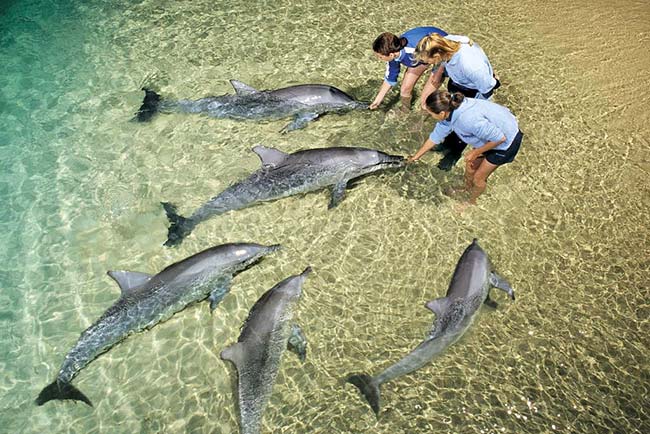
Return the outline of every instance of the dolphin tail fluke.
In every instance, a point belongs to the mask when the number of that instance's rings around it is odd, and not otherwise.
[[[89,399],[79,390],[71,384],[57,381],[55,381],[43,389],[35,401],[36,404],[40,406],[51,400],[57,399],[60,400],[74,400],[83,402],[92,407],[93,405]]]
[[[380,407],[380,393],[379,386],[370,375],[364,374],[350,375],[346,380],[346,381],[356,386],[363,395],[377,416],[379,415]]]
[[[168,238],[164,245],[171,247],[180,244],[185,237],[190,234],[194,226],[193,221],[178,214],[177,209],[172,203],[162,202],[161,203],[171,224],[168,230]]]
[[[153,116],[158,112],[160,104],[161,99],[160,95],[151,89],[144,87],[142,89],[145,93],[142,105],[136,113],[134,120],[138,122],[146,122],[150,121]]]

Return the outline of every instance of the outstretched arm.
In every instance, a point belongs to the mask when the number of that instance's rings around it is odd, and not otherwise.
[[[372,103],[370,104],[369,108],[372,110],[377,109],[382,102],[388,92],[391,90],[392,86],[388,82],[384,81],[381,86],[379,91]]]
[[[412,156],[408,156],[407,163],[411,163],[416,161],[420,159],[424,154],[435,147],[436,145],[429,137],[416,153],[416,154]]]
[[[442,83],[443,76],[444,70],[444,66],[440,65],[435,71],[433,71],[429,78],[426,82],[421,95],[421,106],[423,110],[426,110],[425,103],[428,96],[439,88]]]

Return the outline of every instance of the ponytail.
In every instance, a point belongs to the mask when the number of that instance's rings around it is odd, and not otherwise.
[[[428,109],[437,114],[444,111],[449,112],[458,108],[464,100],[465,96],[459,92],[451,93],[447,91],[441,91],[437,90],[428,96],[425,103]]]
[[[416,61],[432,64],[436,64],[447,60],[460,49],[461,43],[448,39],[437,33],[432,33],[421,39],[417,45],[414,53]]]

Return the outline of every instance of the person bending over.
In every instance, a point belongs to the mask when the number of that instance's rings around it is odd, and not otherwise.
[[[387,63],[386,72],[383,82],[376,96],[370,106],[372,110],[377,109],[391,88],[396,85],[402,64],[407,68],[402,82],[400,91],[401,107],[403,111],[409,111],[410,109],[413,88],[420,77],[428,67],[428,64],[417,61],[414,56],[415,48],[422,39],[431,34],[448,35],[444,31],[436,27],[418,27],[407,31],[400,36],[387,32],[380,34],[373,43],[373,50],[376,57]]]
[[[467,204],[476,204],[477,199],[485,190],[488,177],[500,166],[512,162],[519,151],[523,136],[515,116],[505,107],[490,101],[466,97],[460,92],[453,93],[437,90],[430,94],[425,103],[425,109],[438,122],[429,137],[415,154],[406,161],[411,163],[420,159],[425,153],[444,141],[450,133],[455,132],[463,142],[468,143],[473,149],[465,154],[464,190],[468,191],[470,196]]]

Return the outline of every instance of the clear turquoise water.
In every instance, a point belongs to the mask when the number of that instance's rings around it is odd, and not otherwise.
[[[648,358],[648,230],[648,101],[647,6],[640,1],[598,5],[527,2],[446,2],[397,1],[380,7],[374,2],[185,2],[6,2],[0,5],[0,201],[0,349],[0,432],[238,432],[230,381],[233,371],[217,357],[222,348],[236,340],[241,323],[257,297],[280,279],[313,265],[297,315],[310,341],[308,361],[303,365],[287,354],[264,419],[265,432],[367,433],[490,432],[649,432],[650,376]],[[152,84],[170,97],[194,97],[231,92],[227,79],[236,78],[262,89],[315,81],[332,84],[369,101],[380,82],[384,65],[371,59],[368,43],[382,30],[398,31],[428,22],[479,40],[505,83],[495,99],[515,111],[527,136],[517,162],[496,172],[479,206],[460,216],[440,190],[463,175],[461,165],[450,174],[437,172],[435,154],[405,172],[369,177],[353,190],[337,210],[328,212],[325,192],[296,197],[232,213],[205,223],[178,249],[163,249],[167,223],[158,202],[173,201],[186,213],[258,165],[249,149],[258,142],[288,151],[336,145],[365,146],[403,154],[413,153],[429,132],[433,123],[416,113],[404,119],[382,112],[327,116],[302,131],[279,136],[284,121],[256,124],[177,115],[160,116],[147,126],[127,122],[142,100],[141,84]],[[54,378],[65,355],[82,332],[114,301],[119,292],[104,272],[113,268],[152,272],[212,245],[239,240],[284,244],[285,250],[236,278],[231,293],[212,317],[206,304],[192,306],[152,330],[132,336],[85,368],[74,382],[96,403],[94,408],[65,402],[36,407],[32,400]],[[383,386],[383,413],[377,421],[354,389],[341,381],[351,371],[377,372],[416,346],[432,324],[423,302],[443,294],[458,257],[473,237],[478,237],[499,270],[518,290],[515,304],[499,296],[500,308],[483,314],[466,337],[430,366]],[[618,31],[606,32],[595,24],[605,22]],[[631,55],[620,70],[620,53]],[[622,78],[608,79],[614,69]]]

